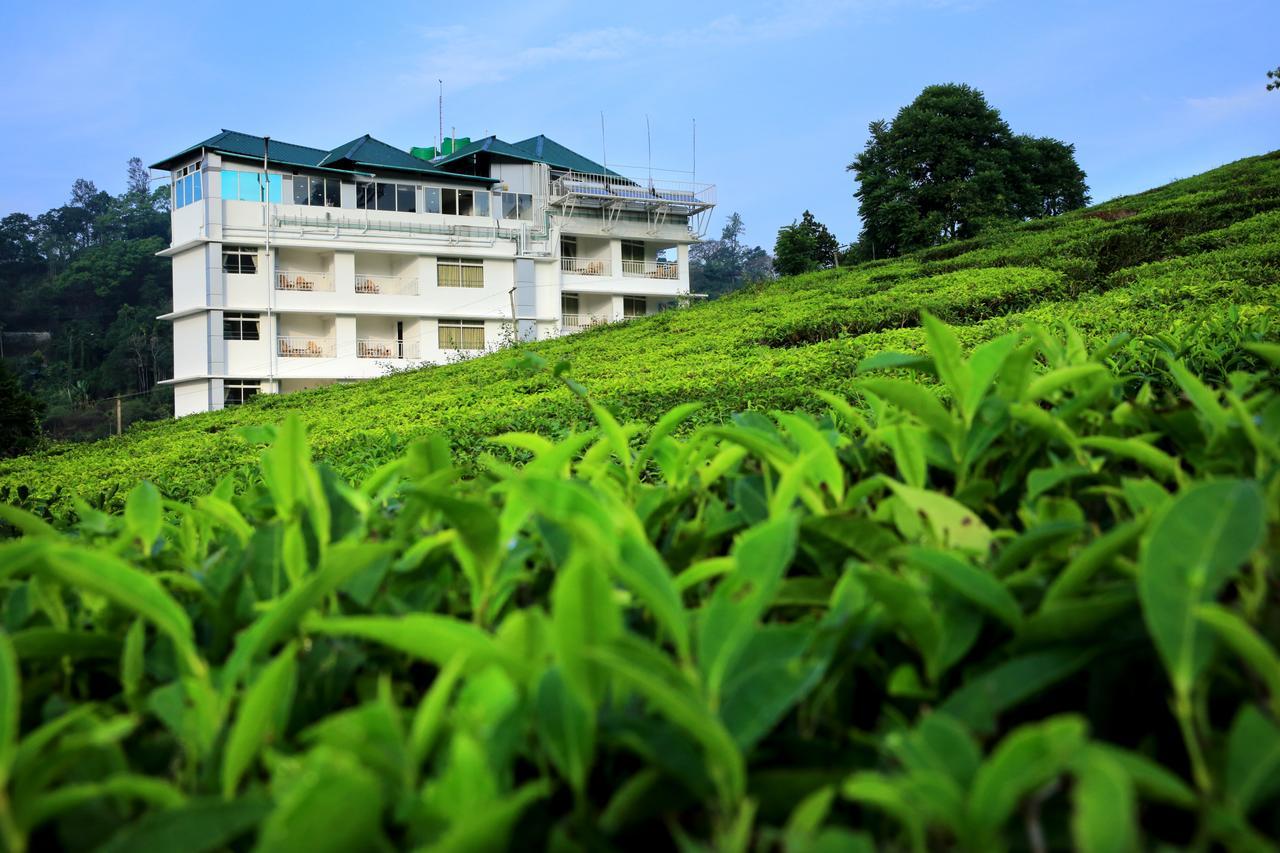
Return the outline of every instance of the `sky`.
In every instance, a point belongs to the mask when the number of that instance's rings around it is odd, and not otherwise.
[[[853,176],[845,168],[865,145],[869,122],[891,117],[929,84],[960,81],[980,89],[1016,132],[1073,142],[1096,202],[1140,190],[1280,146],[1280,92],[1267,92],[1265,71],[1280,65],[1280,5],[1273,0],[1129,2],[1122,0],[800,0],[722,4],[650,0],[644,2],[326,3],[312,1],[187,7],[170,3],[3,3],[0,19],[7,47],[0,57],[0,213],[38,213],[66,202],[72,182],[81,176],[114,193],[124,188],[127,160],[136,154],[150,164],[227,128],[328,149],[366,133],[403,148],[436,142],[438,80],[443,80],[445,134],[515,140],[542,133],[594,159],[657,178],[715,183],[718,197],[708,236],[715,236],[730,212],[742,214],[749,242],[771,248],[778,228],[810,210],[844,242],[855,240],[859,228]]]

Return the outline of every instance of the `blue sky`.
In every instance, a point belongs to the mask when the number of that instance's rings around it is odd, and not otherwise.
[[[692,121],[697,120],[697,177],[719,186],[713,233],[731,210],[743,213],[750,241],[771,247],[777,228],[810,209],[845,242],[857,237],[855,186],[845,167],[865,143],[868,122],[891,116],[931,82],[966,82],[982,90],[1016,131],[1073,141],[1096,201],[1135,191],[1280,146],[1280,92],[1265,92],[1265,71],[1280,64],[1280,7],[1272,0],[1217,2],[1095,2],[1091,0],[837,0],[718,4],[656,0],[635,3],[492,1],[423,4],[290,3],[202,7],[158,4],[5,3],[0,26],[7,34],[0,75],[0,215],[16,210],[37,213],[65,201],[73,179],[86,176],[113,193],[122,189],[126,161],[135,154],[152,163],[225,127],[328,148],[367,132],[401,147],[432,144],[437,133],[437,78],[444,78],[446,132],[520,139],[540,132],[597,159],[601,153],[600,112],[604,110],[609,163],[647,167],[646,114],[652,129],[652,164],[675,171],[692,169]]]

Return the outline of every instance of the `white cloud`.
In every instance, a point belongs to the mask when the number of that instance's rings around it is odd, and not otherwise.
[[[1232,93],[1212,96],[1183,98],[1183,102],[1189,109],[1193,115],[1208,121],[1220,121],[1257,110],[1269,105],[1269,100],[1276,100],[1274,93],[1268,93],[1263,82]]]

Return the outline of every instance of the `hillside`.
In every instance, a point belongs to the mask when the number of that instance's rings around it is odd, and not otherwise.
[[[1202,373],[1219,377],[1249,360],[1239,341],[1275,337],[1280,326],[1275,286],[1280,264],[1280,158],[1279,152],[1227,165],[1202,175],[1055,219],[1038,221],[899,259],[786,279],[700,306],[526,347],[552,362],[571,361],[573,376],[622,418],[650,421],[672,406],[689,400],[707,403],[695,420],[713,423],[737,411],[815,407],[814,388],[847,393],[858,360],[884,349],[918,349],[923,342],[918,313],[925,308],[958,329],[963,344],[973,344],[1030,321],[1046,324],[1068,321],[1093,343],[1119,333],[1158,337]],[[151,479],[170,497],[201,495],[226,474],[254,463],[258,454],[234,428],[280,421],[295,411],[308,428],[315,453],[349,478],[359,478],[424,434],[440,430],[465,460],[488,450],[487,437],[513,430],[558,434],[588,416],[568,391],[550,377],[530,378],[511,369],[511,352],[358,384],[258,400],[238,409],[133,428],[125,436],[83,445],[67,445],[0,464],[0,499],[38,507],[50,502],[63,505],[70,494],[114,506],[139,478]]]

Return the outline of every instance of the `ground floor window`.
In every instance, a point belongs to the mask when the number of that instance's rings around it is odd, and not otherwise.
[[[260,316],[256,313],[223,312],[223,335],[225,341],[256,341],[260,339]]]
[[[260,392],[260,382],[256,381],[233,380],[225,380],[224,385],[224,406],[241,405]]]
[[[478,259],[450,258],[439,258],[437,262],[438,286],[443,287],[455,287],[482,288],[484,284],[484,275],[483,262]]]
[[[644,316],[647,312],[647,306],[646,299],[642,297],[623,297],[623,314],[624,318],[628,318]]]
[[[482,350],[485,345],[485,329],[483,321],[447,320],[440,320],[438,324],[439,348],[443,350]]]

